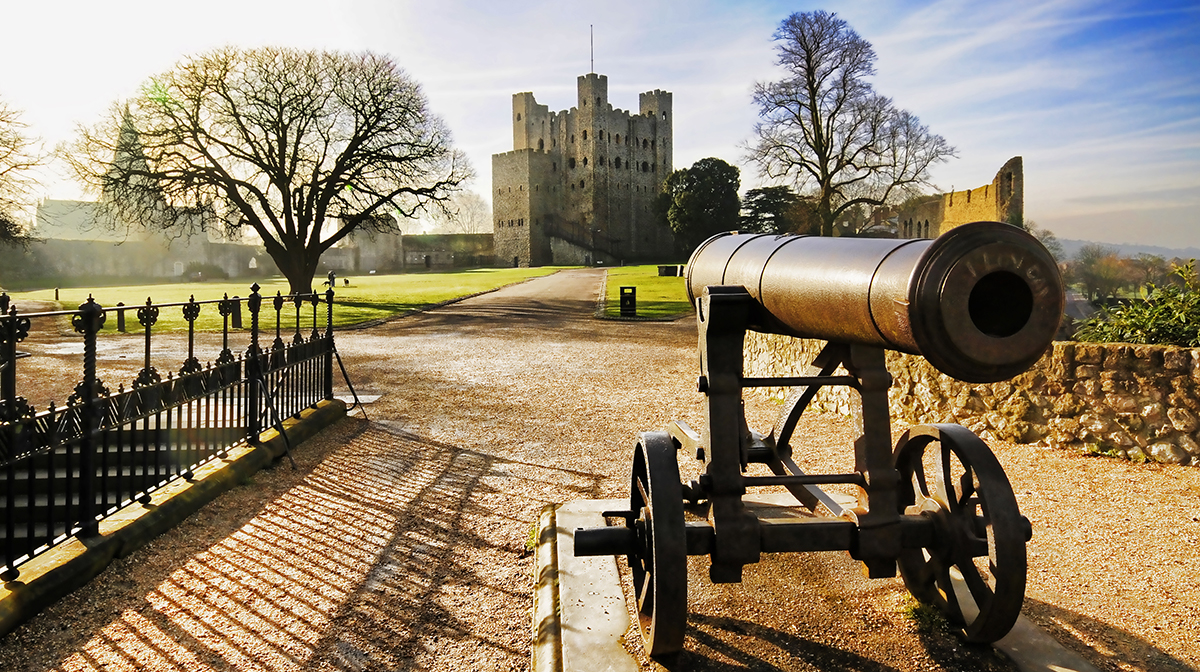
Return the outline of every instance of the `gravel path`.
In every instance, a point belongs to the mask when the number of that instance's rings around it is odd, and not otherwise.
[[[359,392],[383,395],[362,415],[341,421],[296,451],[299,470],[279,465],[233,491],[0,641],[1,670],[260,670],[335,669],[523,670],[528,668],[532,558],[525,545],[542,505],[582,497],[626,497],[630,453],[637,432],[680,418],[699,427],[701,399],[696,390],[695,324],[592,321],[600,272],[568,271],[364,331],[338,333],[338,343]],[[1200,469],[1136,465],[1002,443],[994,446],[1034,527],[1026,613],[1066,644],[1080,648],[1102,669],[1188,670],[1200,664]],[[703,558],[691,558],[689,634],[681,670],[1003,670],[1011,667],[988,649],[967,647],[939,627],[923,630],[902,613],[907,601],[900,580],[868,581],[843,553],[765,557],[739,585],[709,586]],[[845,419],[820,415],[805,419],[797,433],[809,442],[799,456],[816,472],[849,467],[854,427]],[[746,404],[752,427],[770,427],[774,406],[753,396]],[[697,465],[683,464],[686,479]]]

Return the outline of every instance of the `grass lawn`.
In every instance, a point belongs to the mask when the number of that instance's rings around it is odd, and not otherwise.
[[[614,317],[619,316],[619,298],[621,286],[636,286],[637,313],[638,317],[665,318],[691,312],[692,308],[688,300],[684,277],[659,277],[657,265],[633,266],[608,268],[605,315]]]
[[[334,325],[343,326],[385,317],[555,272],[558,268],[543,267],[539,268],[491,268],[460,271],[410,274],[349,276],[350,286],[343,286],[339,275],[334,300]],[[197,301],[220,299],[225,295],[247,297],[253,278],[238,281],[115,286],[90,289],[60,289],[59,298],[64,309],[71,309],[86,301],[90,293],[104,308],[113,308],[119,301],[135,308],[151,297],[156,304],[188,301],[193,294]],[[270,300],[279,292],[287,294],[288,284],[282,277],[259,279],[264,300],[260,315],[262,330],[274,329],[274,310]],[[187,324],[179,307],[163,308],[153,330],[186,330]],[[205,304],[196,323],[197,330],[220,331],[222,321],[215,304]],[[19,305],[22,299],[54,300],[54,289],[12,293],[13,302]],[[295,307],[289,303],[282,310],[283,327],[295,324]],[[301,326],[311,327],[313,310],[310,303],[301,308]],[[129,332],[140,330],[134,310],[126,313],[126,327]],[[104,331],[116,331],[116,315],[109,312]],[[318,326],[325,324],[325,305],[318,307]],[[243,328],[250,328],[249,314],[243,305]],[[314,279],[315,288],[321,290],[322,277]]]

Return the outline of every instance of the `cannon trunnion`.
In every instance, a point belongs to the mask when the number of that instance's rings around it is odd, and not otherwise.
[[[1018,228],[994,222],[980,222],[956,228],[934,240],[891,240],[721,234],[700,245],[688,263],[687,284],[697,309],[701,368],[698,388],[706,397],[705,424],[698,433],[677,420],[665,430],[641,433],[634,452],[629,510],[604,512],[616,525],[575,531],[575,555],[624,555],[631,567],[645,646],[651,656],[666,656],[682,650],[687,618],[687,555],[709,555],[711,582],[741,582],[742,568],[770,552],[848,551],[873,579],[901,574],[908,589],[917,599],[935,606],[973,642],[994,642],[1014,625],[1023,603],[1026,573],[1025,545],[1032,533],[1002,469],[989,448],[970,431],[952,423],[912,427],[892,443],[887,391],[893,381],[885,366],[885,348],[922,355],[946,375],[973,382],[1001,381],[1025,371],[1050,347],[1063,307],[1063,285],[1055,262],[1037,240]],[[793,459],[797,421],[822,386],[848,386],[860,394],[863,435],[854,443],[855,470],[847,474],[806,474]],[[803,376],[775,378],[743,377],[743,346],[747,329],[828,340]],[[749,487],[784,486],[806,510],[826,515],[798,517],[787,522],[761,520],[741,499]],[[743,388],[772,386],[791,389],[773,429],[766,435],[748,429],[742,407]],[[689,484],[681,484],[677,458],[682,450],[705,462],[704,474]],[[857,485],[857,505],[845,508],[819,486],[836,483]],[[707,519],[685,521],[685,500]]]

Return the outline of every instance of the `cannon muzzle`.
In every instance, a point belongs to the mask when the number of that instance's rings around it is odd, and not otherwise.
[[[968,382],[991,382],[1008,379],[1028,369],[1049,347],[1058,327],[1064,304],[1063,283],[1055,260],[1033,236],[1014,226],[996,222],[977,222],[956,227],[935,239],[836,238],[815,236],[718,234],[701,244],[692,255],[687,268],[687,288],[693,304],[708,285],[744,286],[761,308],[750,317],[752,330],[875,346],[921,355],[943,373]]]

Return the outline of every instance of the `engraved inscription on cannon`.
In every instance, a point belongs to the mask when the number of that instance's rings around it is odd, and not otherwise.
[[[645,648],[654,657],[681,650],[687,623],[687,555],[709,555],[709,579],[716,583],[741,581],[742,568],[769,552],[848,551],[872,578],[895,576],[898,569],[910,593],[939,609],[973,642],[993,642],[1008,633],[1020,613],[1026,581],[1025,545],[1033,530],[1020,513],[1010,483],[990,449],[971,432],[953,423],[911,427],[892,443],[887,391],[892,381],[883,357],[887,349],[922,355],[944,374],[974,383],[1006,380],[1026,370],[1049,348],[1063,310],[1063,285],[1056,263],[1038,241],[1021,229],[993,221],[961,225],[932,241],[722,234],[705,241],[692,255],[687,268],[688,291],[697,308],[700,360],[699,391],[706,396],[705,424],[698,433],[677,420],[665,430],[642,433],[634,449],[629,510],[604,512],[616,525],[575,531],[575,555],[625,555],[632,572]],[[860,393],[863,434],[854,444],[855,469],[849,474],[805,474],[791,457],[804,443],[792,434],[802,413],[822,386],[845,385]],[[828,340],[803,377],[751,378],[743,376],[743,347],[746,330]],[[791,387],[776,424],[766,435],[748,429],[741,404],[744,387]],[[805,510],[825,515],[796,517],[786,522],[762,519],[742,500],[749,487],[784,486]],[[679,482],[678,453],[685,452],[704,462],[704,473],[689,485]],[[819,486],[838,483],[857,485],[857,505],[845,507]],[[685,500],[706,513],[706,520],[684,521]],[[765,464],[771,475],[751,475],[751,464]]]

